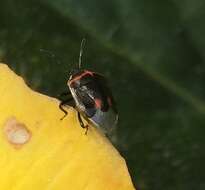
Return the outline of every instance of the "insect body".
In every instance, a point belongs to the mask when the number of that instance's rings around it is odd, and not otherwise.
[[[81,48],[79,60],[79,69],[72,71],[67,83],[70,92],[66,93],[63,93],[63,95],[70,95],[70,97],[60,103],[59,107],[65,114],[63,118],[67,115],[67,111],[63,109],[63,106],[67,104],[72,100],[74,100],[76,110],[78,111],[78,117],[81,127],[86,128],[86,134],[88,129],[88,125],[84,125],[81,116],[89,123],[87,124],[91,123],[107,132],[114,126],[116,125],[118,118],[117,110],[115,106],[115,103],[107,82],[105,78],[100,74],[87,70],[81,69],[81,65],[82,47],[84,39],[81,44]]]

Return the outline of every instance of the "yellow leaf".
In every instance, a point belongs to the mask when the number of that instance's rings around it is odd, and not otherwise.
[[[32,90],[26,85],[22,79],[14,73],[4,64],[0,64],[0,124],[1,128],[0,145],[0,189],[3,190],[134,190],[134,188],[124,160],[103,134],[98,131],[95,127],[90,126],[87,135],[85,135],[85,130],[80,127],[77,117],[75,109],[67,107],[68,114],[62,122],[60,119],[64,113],[58,108],[59,100],[43,95]]]

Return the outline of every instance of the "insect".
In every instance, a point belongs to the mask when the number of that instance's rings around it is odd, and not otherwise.
[[[81,43],[78,67],[77,69],[71,71],[69,79],[67,82],[67,85],[70,91],[60,94],[67,98],[59,103],[59,108],[63,111],[65,115],[60,119],[62,120],[67,115],[67,111],[64,108],[64,106],[69,105],[70,102],[74,100],[74,106],[78,113],[78,119],[81,127],[86,129],[85,134],[87,134],[89,124],[93,124],[93,125],[102,129],[106,133],[112,129],[117,123],[118,119],[118,114],[115,103],[110,88],[108,87],[108,83],[104,76],[98,73],[88,70],[82,69],[81,66],[82,62],[83,46],[85,42],[84,38]],[[85,125],[83,122],[82,117],[89,123]]]

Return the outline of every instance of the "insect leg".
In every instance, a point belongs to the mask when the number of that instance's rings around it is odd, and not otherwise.
[[[67,111],[62,107],[72,101],[74,99],[71,97],[67,99],[62,101],[59,105],[59,108],[64,112],[64,116],[59,120],[62,120],[66,117],[67,113]]]
[[[85,126],[82,120],[80,113],[78,111],[78,119],[80,124],[82,128],[86,128],[85,135],[87,135],[88,127],[88,125]]]
[[[69,92],[64,92],[59,95],[57,96],[60,97],[64,97],[72,94]]]

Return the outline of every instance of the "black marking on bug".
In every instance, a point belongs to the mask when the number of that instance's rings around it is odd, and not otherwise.
[[[74,100],[74,106],[78,112],[78,119],[81,127],[86,128],[86,135],[88,130],[88,125],[84,125],[81,116],[89,123],[91,123],[100,128],[106,133],[112,129],[112,127],[116,125],[118,120],[118,115],[115,103],[110,89],[107,81],[104,76],[98,73],[87,70],[81,69],[83,46],[85,42],[84,38],[81,43],[78,68],[72,71],[69,78],[67,84],[69,88],[69,92],[61,94],[67,98],[59,104],[59,108],[65,113],[61,120],[67,115],[67,111],[62,107],[68,105]]]

